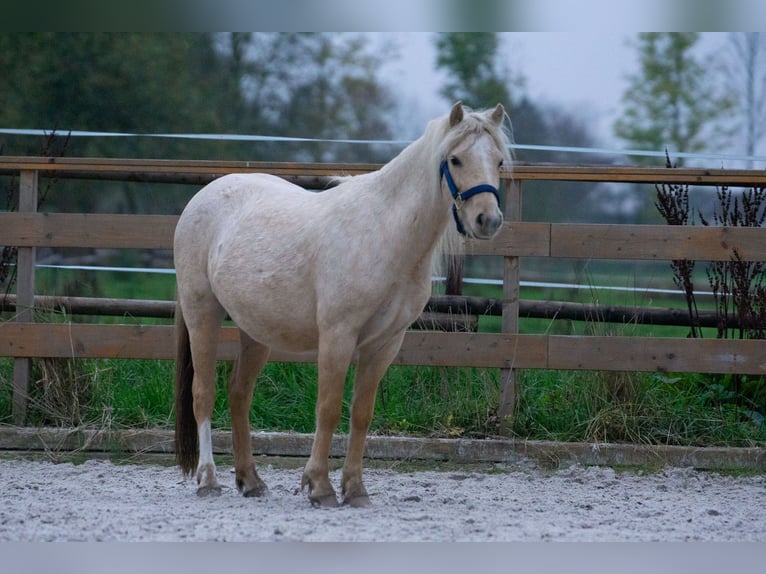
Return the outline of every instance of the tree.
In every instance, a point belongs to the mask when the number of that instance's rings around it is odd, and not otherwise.
[[[436,38],[437,59],[436,67],[447,72],[447,80],[439,93],[451,102],[461,100],[467,106],[475,108],[487,108],[499,102],[504,104],[507,109],[511,109],[513,105],[510,89],[511,84],[523,85],[523,79],[518,76],[514,77],[502,63],[500,56],[500,37],[495,33],[440,33]]]
[[[376,76],[385,55],[371,51],[366,35],[352,34],[225,33],[221,34],[103,33],[24,33],[0,35],[0,68],[4,80],[0,85],[0,124],[9,127],[147,133],[179,132],[259,134],[334,139],[385,139],[390,136],[386,118],[394,100]],[[140,138],[97,138],[72,141],[70,152],[85,156],[195,157],[238,159],[313,159],[329,161],[370,159],[368,148],[305,143],[272,145]],[[5,154],[30,152],[6,138]]]
[[[729,100],[717,93],[716,83],[710,81],[705,68],[693,53],[699,38],[699,33],[640,33],[636,45],[639,55],[640,68],[639,73],[630,77],[629,85],[623,96],[624,109],[622,117],[614,125],[615,134],[631,147],[655,151],[669,150],[671,155],[675,152],[698,152],[707,149],[709,144],[705,137],[705,128],[712,126],[730,109]]]
[[[0,67],[6,80],[0,86],[0,123],[8,127],[125,132],[218,131],[222,126],[222,111],[228,108],[230,92],[221,89],[225,69],[212,48],[210,34],[88,33],[25,33],[21,34],[0,34]],[[74,153],[91,156],[108,155],[163,155],[182,146],[167,141],[118,138],[99,138],[73,141]]]
[[[56,130],[63,142],[68,130],[140,133],[218,132],[223,130],[233,98],[225,80],[228,69],[223,58],[213,45],[213,36],[209,34],[111,33],[0,33],[0,67],[4,80],[0,85],[0,126]],[[95,157],[232,157],[224,150],[232,148],[225,143],[170,139],[97,137],[70,139],[66,150],[68,155]],[[171,210],[189,198],[181,192],[157,194],[127,193],[129,184],[116,183],[110,186],[114,193],[101,193],[94,199],[84,185],[60,180],[48,199],[49,206],[61,210],[78,209],[129,211]],[[39,153],[39,138],[4,136],[0,146],[5,154]]]
[[[355,34],[313,33],[279,33],[275,34],[256,34],[249,59],[246,96],[261,131],[282,136],[324,139],[386,139],[391,136],[387,118],[394,104],[391,94],[377,77],[384,56],[371,50],[367,36]],[[261,148],[261,160],[277,154],[317,161],[380,161],[389,157],[375,157],[368,147],[333,146],[325,143],[299,142]]]
[[[745,134],[745,154],[753,157],[759,143],[766,134],[766,35],[758,32],[738,32],[730,34],[730,46],[733,56],[728,71],[728,87],[733,94],[735,107]],[[752,160],[748,163],[752,168]]]

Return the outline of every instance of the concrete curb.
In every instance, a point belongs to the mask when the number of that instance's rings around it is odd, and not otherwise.
[[[766,471],[766,448],[693,447],[604,443],[571,443],[509,439],[422,438],[390,436],[369,436],[367,442],[366,457],[380,460],[446,461],[458,463],[513,463],[531,459],[546,468],[572,464],[615,466],[664,466],[687,467],[710,470],[745,470]],[[0,427],[0,450],[17,451],[146,453],[170,454],[174,452],[174,434],[172,430],[157,429],[117,430],[16,427]],[[294,457],[309,457],[313,435],[300,433],[252,432],[253,452],[260,455]],[[228,431],[213,431],[213,444],[216,455],[232,453],[231,436]],[[339,434],[334,438],[331,455],[338,458],[344,455],[347,437]]]

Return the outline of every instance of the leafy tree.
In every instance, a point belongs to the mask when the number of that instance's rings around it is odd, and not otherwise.
[[[394,104],[391,94],[376,76],[383,62],[383,55],[372,51],[367,36],[358,34],[308,33],[254,34],[248,58],[247,73],[243,81],[244,91],[257,131],[283,136],[324,139],[386,139],[391,136],[387,119]],[[374,151],[364,147],[300,142],[289,144],[283,143],[258,147],[259,159],[286,158],[313,161],[383,161],[387,156],[374,157]]]
[[[0,123],[9,127],[128,132],[214,131],[222,127],[221,110],[225,110],[229,93],[221,89],[220,77],[224,72],[211,46],[211,36],[204,34],[89,33],[25,33],[0,35],[0,67],[6,80],[0,87]],[[168,141],[100,138],[72,141],[73,151],[79,155],[168,155],[173,144]]]
[[[522,77],[513,77],[507,67],[502,64],[499,35],[495,33],[469,33],[441,33],[436,36],[437,59],[436,66],[447,73],[445,84],[440,91],[441,95],[451,102],[460,100],[471,108],[488,108],[501,101],[509,110],[513,104],[510,91],[511,84],[523,86]]]
[[[269,135],[317,139],[389,139],[391,134],[388,119],[395,101],[377,76],[387,54],[374,51],[368,35],[349,33],[235,33],[219,35],[217,39],[221,54],[231,62],[230,84],[242,99],[242,109],[234,123],[239,131]],[[264,160],[343,161],[384,161],[390,158],[390,150],[385,150],[382,156],[367,146],[334,145],[323,142],[261,143],[251,149],[249,159]]]
[[[167,132],[227,132],[301,136],[311,138],[388,138],[386,115],[394,102],[376,76],[384,55],[371,52],[367,37],[359,34],[206,33],[25,33],[0,35],[0,67],[4,80],[0,85],[0,125],[18,127],[150,133]],[[85,156],[225,157],[229,159],[348,159],[364,150],[348,151],[322,144],[264,145],[150,139],[98,138],[71,142],[70,153]],[[11,143],[5,147],[5,153],[27,153]]]
[[[705,150],[709,145],[705,137],[705,128],[714,124],[730,107],[728,100],[717,93],[715,83],[710,81],[705,68],[694,53],[699,37],[699,33],[640,33],[636,45],[639,54],[640,68],[638,74],[632,76],[623,98],[624,107],[622,116],[614,125],[615,134],[633,147],[656,151],[669,148],[671,155],[675,152],[697,152]]]

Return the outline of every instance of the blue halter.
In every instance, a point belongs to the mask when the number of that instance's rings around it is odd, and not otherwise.
[[[458,212],[466,200],[480,193],[488,192],[493,194],[499,203],[499,194],[497,188],[488,184],[480,184],[462,192],[459,191],[450,173],[447,160],[445,158],[440,165],[440,174],[446,181],[454,201],[452,208],[452,212],[455,222],[457,230],[461,235],[466,235],[465,230],[458,214]]]

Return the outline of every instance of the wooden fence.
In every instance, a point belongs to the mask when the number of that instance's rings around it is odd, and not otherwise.
[[[512,180],[505,175],[505,222],[498,236],[489,242],[469,241],[467,253],[503,257],[502,333],[456,333],[409,331],[395,364],[488,367],[502,370],[501,415],[510,414],[515,403],[515,368],[766,374],[766,341],[605,336],[573,336],[518,333],[520,279],[518,258],[527,256],[565,258],[628,260],[731,260],[735,251],[745,260],[766,261],[766,228],[699,227],[521,222],[522,183],[533,180],[644,183],[687,183],[697,185],[766,186],[766,172],[761,171],[516,165]],[[178,183],[201,185],[224,174],[234,172],[264,172],[279,175],[304,186],[322,189],[333,175],[365,173],[379,166],[356,164],[318,164],[8,157],[0,157],[0,174],[19,175],[19,212],[0,212],[0,246],[19,246],[14,320],[0,321],[0,356],[14,357],[14,420],[21,425],[25,419],[31,359],[45,357],[72,358],[129,358],[172,359],[174,351],[172,326],[35,322],[35,256],[37,247],[133,248],[170,249],[177,216],[37,212],[39,177]],[[220,359],[233,359],[236,350],[237,330],[221,328]],[[314,361],[314,355],[272,354],[277,361]]]

